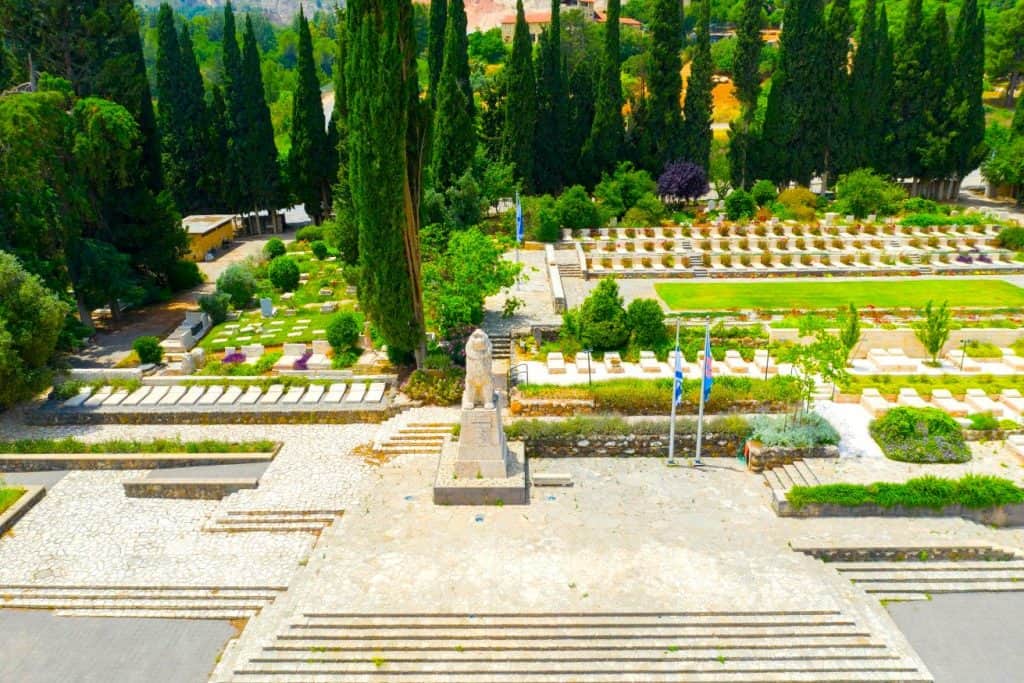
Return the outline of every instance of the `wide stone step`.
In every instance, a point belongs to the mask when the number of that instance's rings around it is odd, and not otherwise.
[[[90,610],[168,610],[179,611],[228,610],[232,611],[249,610],[257,611],[267,604],[270,600],[250,600],[238,601],[207,599],[199,601],[174,600],[128,599],[111,600],[107,599],[63,598],[51,600],[30,598],[11,598],[13,599],[0,601],[0,607],[26,609],[65,609]]]
[[[219,620],[226,621],[252,618],[259,610],[214,609],[206,610],[192,610],[186,611],[169,609],[136,610],[114,609],[99,609],[95,610],[73,609],[58,609],[53,612],[56,616],[76,617],[142,618],[209,620]]]
[[[292,623],[291,629],[323,628],[380,629],[421,629],[444,628],[486,629],[501,628],[550,629],[554,627],[587,628],[595,627],[638,628],[685,626],[745,627],[771,625],[853,626],[855,624],[837,611],[815,612],[744,612],[652,614],[636,613],[614,614],[596,613],[535,615],[497,614],[467,615],[463,614],[385,615],[357,615],[322,613],[304,613],[303,618]]]
[[[153,593],[177,593],[187,594],[203,592],[209,594],[262,593],[275,593],[287,590],[287,586],[272,586],[264,585],[244,586],[240,585],[228,586],[208,585],[204,586],[180,585],[80,585],[56,584],[0,584],[0,596],[12,590],[44,590],[50,592],[82,592],[148,594]]]
[[[979,571],[1017,571],[1024,572],[1024,561],[1018,560],[1000,561],[996,560],[990,561],[926,561],[906,560],[908,561],[878,562],[830,562],[829,566],[843,572],[883,573],[890,572],[913,572],[958,571],[970,572]]]
[[[697,648],[668,645],[658,648],[562,650],[533,648],[497,651],[458,646],[444,650],[373,650],[374,654],[384,657],[391,663],[404,662],[416,663],[467,662],[490,663],[517,662],[616,661],[632,662],[641,661],[697,661],[718,660],[721,656],[731,661],[806,661],[837,660],[891,662],[900,658],[887,652],[884,647],[863,649],[834,647],[767,650],[759,648]],[[366,651],[339,651],[318,649],[314,652],[294,650],[283,651],[275,648],[265,648],[263,656],[252,658],[250,662],[290,662],[353,663],[366,662]]]
[[[861,584],[885,583],[954,583],[989,582],[996,581],[1003,582],[1024,581],[1024,573],[1020,570],[995,570],[989,571],[968,570],[960,571],[948,571],[938,570],[927,572],[922,571],[900,572],[893,571],[883,572],[860,572],[848,570],[841,572],[844,577]]]
[[[923,581],[910,583],[904,582],[881,582],[866,584],[860,584],[867,593],[873,594],[877,593],[898,592],[911,590],[931,594],[965,592],[1015,592],[1024,591],[1024,582],[1000,581],[991,580],[986,582],[927,582]]]
[[[887,592],[885,593],[872,593],[872,596],[880,601],[890,602],[907,601],[921,601],[930,599],[928,595],[924,593],[912,592]]]
[[[275,524],[241,523],[239,524],[219,524],[204,528],[204,531],[218,533],[255,533],[259,532],[276,533],[302,532],[303,533],[317,533],[322,532],[326,525],[318,524],[295,524],[291,525]]]
[[[755,624],[751,625],[730,625],[718,627],[711,625],[648,626],[641,628],[633,628],[618,626],[577,626],[567,625],[556,627],[520,628],[488,627],[477,629],[462,629],[457,627],[425,629],[402,627],[375,630],[352,628],[309,627],[293,630],[279,637],[283,639],[295,638],[329,640],[422,640],[549,640],[553,641],[580,640],[672,638],[717,638],[753,637],[776,639],[803,636],[852,636],[869,637],[868,633],[861,631],[850,625],[801,625],[784,626]]]
[[[251,523],[270,524],[329,524],[333,522],[336,517],[324,515],[305,515],[301,516],[279,515],[263,515],[261,516],[231,516],[218,518],[214,521],[219,524],[247,524]]]
[[[12,588],[0,588],[0,606],[15,600],[110,600],[200,602],[212,600],[225,601],[267,601],[275,599],[279,593],[270,591],[265,592],[253,591],[240,592],[190,591],[108,591],[84,589],[60,590]]]
[[[933,678],[917,673],[858,672],[855,676],[848,672],[818,672],[757,673],[721,672],[707,672],[687,674],[685,680],[690,683],[848,683],[852,681],[865,682],[908,683],[933,683]],[[359,674],[354,678],[340,677],[336,674],[291,674],[253,671],[249,672],[236,672],[237,679],[250,683],[335,683],[347,681],[387,680],[383,672],[372,672],[368,674]],[[570,681],[582,683],[623,683],[627,681],[642,681],[646,683],[680,683],[680,675],[675,673],[632,672],[628,673],[592,673],[573,675]],[[417,673],[415,680],[427,682],[478,683],[495,683],[496,679],[489,673],[475,674],[450,674],[439,673]],[[564,673],[517,672],[514,682],[539,683],[567,683]],[[506,679],[501,683],[513,683]]]

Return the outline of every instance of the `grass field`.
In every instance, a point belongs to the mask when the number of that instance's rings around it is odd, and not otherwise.
[[[808,282],[708,283],[655,283],[657,295],[673,310],[785,309],[835,309],[853,303],[859,307],[896,308],[921,308],[931,299],[937,304],[948,300],[950,307],[1009,307],[1024,306],[1024,290],[1005,281],[990,279],[957,280],[949,279],[915,280],[865,280],[827,282],[819,281]]]
[[[19,499],[25,490],[19,487],[15,487],[5,488],[0,485],[0,514],[5,511]]]

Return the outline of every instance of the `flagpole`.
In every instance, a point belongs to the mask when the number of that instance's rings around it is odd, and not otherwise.
[[[515,206],[516,224],[515,229],[516,233],[515,246],[515,261],[517,266],[520,264],[519,249],[520,242],[523,236],[523,222],[522,209],[519,195],[517,190],[515,197],[516,204]],[[521,272],[517,272],[515,279],[515,289],[518,291],[520,287]]]
[[[707,380],[707,365],[713,361],[708,357],[710,352],[709,343],[710,320],[706,321],[705,338],[705,343],[704,347],[705,351],[704,365],[701,369],[701,381],[697,433],[697,439],[695,460],[694,465],[698,466],[702,465],[701,457],[702,445],[702,434],[704,410],[705,398],[705,387]]]
[[[673,392],[671,402],[671,411],[669,441],[668,461],[667,465],[675,465],[674,453],[675,437],[675,424],[677,400],[676,397],[676,382],[682,382],[675,376],[676,370],[680,368],[680,364],[678,355],[679,351],[679,343],[680,321],[677,316],[676,321],[675,350],[674,348],[675,357],[673,359]]]

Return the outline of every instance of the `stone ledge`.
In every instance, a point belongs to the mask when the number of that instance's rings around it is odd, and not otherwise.
[[[940,509],[924,508],[907,508],[899,506],[887,508],[872,504],[856,506],[843,506],[832,504],[808,504],[796,510],[787,500],[773,495],[772,506],[779,517],[809,518],[824,517],[884,517],[919,518],[958,517],[979,523],[997,527],[1024,527],[1024,503],[978,509],[967,508],[961,505],[950,505]]]
[[[0,454],[0,470],[10,472],[28,472],[66,470],[138,470],[196,466],[268,462],[273,461],[281,447],[279,443],[272,452],[242,453],[151,453],[97,454]]]
[[[105,411],[101,408],[90,411],[64,411],[46,407],[25,413],[25,424],[37,426],[120,424],[126,425],[157,424],[175,425],[180,424],[204,425],[209,424],[333,424],[380,423],[400,413],[406,407],[382,406],[378,409],[347,410],[341,409],[316,411],[307,409],[263,411],[214,410],[210,411],[190,410],[167,411],[157,410],[143,412]]]
[[[159,498],[176,499],[219,500],[240,490],[258,488],[260,478],[238,478],[236,479],[144,479],[123,482],[125,496],[132,498]]]
[[[439,459],[437,473],[435,480],[433,502],[438,505],[510,505],[529,504],[524,446],[522,442],[508,441],[508,446],[511,476],[499,479],[470,478],[455,478],[455,465],[458,455],[458,445],[450,442],[446,444]]]
[[[0,515],[0,535],[5,533],[14,526],[16,522],[22,518],[30,509],[44,497],[45,493],[45,487],[39,486],[26,485],[18,487],[26,490],[15,503]]]

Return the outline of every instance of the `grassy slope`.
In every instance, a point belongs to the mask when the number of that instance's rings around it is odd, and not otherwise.
[[[922,307],[931,299],[937,303],[948,301],[951,307],[1008,307],[1024,305],[1024,290],[1002,280],[886,280],[867,279],[856,281],[824,282],[820,281],[806,282],[680,283],[656,283],[655,290],[672,310],[783,309],[820,309],[844,307],[851,302],[860,307],[899,308]]]
[[[18,500],[25,491],[24,489],[15,487],[13,488],[0,488],[0,514],[5,511]]]

